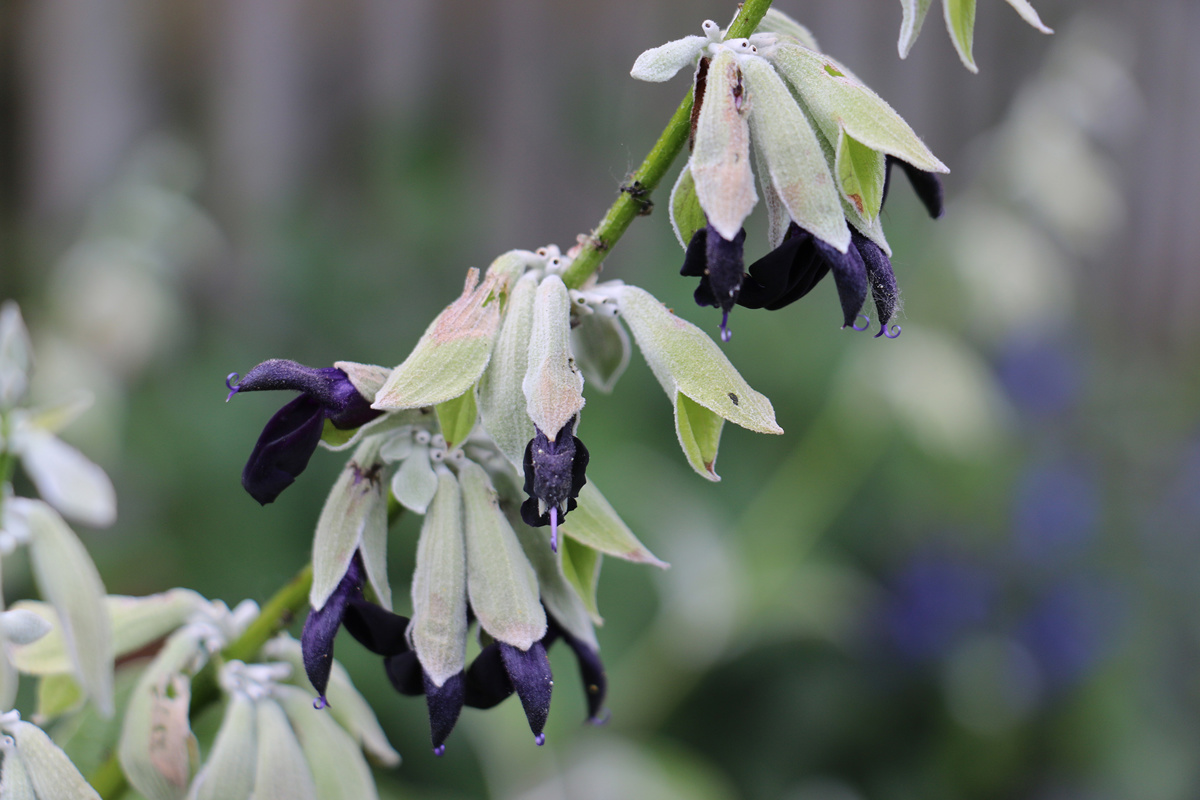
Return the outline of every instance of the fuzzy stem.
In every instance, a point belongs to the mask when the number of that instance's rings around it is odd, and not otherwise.
[[[635,217],[649,212],[650,205],[648,197],[658,186],[665,174],[684,147],[689,133],[693,94],[691,88],[667,124],[663,132],[639,168],[628,176],[616,199],[594,231],[583,239],[583,247],[561,277],[569,288],[579,288],[600,266],[604,258],[625,232]],[[747,37],[753,33],[769,8],[773,0],[745,0],[728,31],[726,39]]]

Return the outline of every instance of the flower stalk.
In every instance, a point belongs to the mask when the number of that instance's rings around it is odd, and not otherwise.
[[[640,167],[628,177],[617,198],[593,232],[584,239],[582,248],[562,277],[568,288],[578,289],[596,271],[607,254],[626,231],[635,217],[645,214],[650,207],[648,197],[655,190],[678,155],[685,147],[689,135],[694,92],[690,89],[684,98]],[[772,0],[745,0],[728,31],[727,39],[748,37],[754,32],[770,7]]]
[[[626,231],[635,217],[645,214],[649,206],[648,197],[657,187],[687,142],[694,93],[690,88],[638,170],[630,175],[619,195],[561,278],[569,288],[578,288],[598,269],[605,256]],[[223,651],[221,660],[251,660],[267,641],[285,627],[306,608],[313,577],[312,564],[307,564],[265,604],[260,614],[241,636]],[[115,755],[89,775],[89,781],[104,800],[113,800],[125,791],[128,784]],[[729,29],[728,38],[746,37],[753,33],[771,5],[772,0],[745,0]],[[219,698],[215,665],[211,663],[193,679],[191,705],[193,715]],[[389,499],[389,526],[396,515],[391,509],[401,509]],[[0,453],[0,468],[7,466]]]

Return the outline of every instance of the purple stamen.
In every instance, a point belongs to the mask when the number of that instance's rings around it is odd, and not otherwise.
[[[444,756],[447,747],[443,744],[433,748],[434,755],[440,758]]]
[[[545,742],[545,733],[540,733],[535,736],[535,742],[538,747],[543,746]]]
[[[728,313],[726,310],[723,314],[722,322],[720,326],[721,334],[721,340],[724,342],[728,342],[731,340],[732,334],[728,327]]]
[[[550,541],[552,552],[556,553],[558,544],[557,540],[558,526],[558,509],[552,506],[549,510],[551,533],[551,543]]]
[[[864,314],[858,314],[855,321],[860,318],[864,321],[861,327],[856,324],[851,325],[852,330],[860,332],[867,330],[870,325],[870,317]]]
[[[321,695],[313,701],[313,707],[318,710],[322,710],[328,707],[329,705],[327,698],[323,695]]]
[[[604,709],[603,714],[598,716],[589,717],[587,722],[595,726],[602,726],[607,724],[611,718],[611,711],[608,709]]]
[[[225,382],[226,387],[230,390],[227,396],[226,403],[230,400],[234,394],[238,392],[239,387],[236,384],[232,383],[240,377],[238,373],[235,372],[228,374]]]
[[[882,336],[889,339],[895,339],[901,334],[901,327],[897,324],[888,329],[886,325],[882,326],[880,331],[876,334],[874,338],[878,338]]]

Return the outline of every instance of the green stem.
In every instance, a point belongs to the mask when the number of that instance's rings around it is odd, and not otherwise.
[[[600,266],[604,258],[625,232],[636,217],[649,211],[648,197],[658,186],[665,174],[684,147],[689,133],[693,95],[690,89],[667,124],[663,132],[639,168],[629,176],[616,199],[592,234],[586,237],[582,248],[562,277],[568,287],[579,288]],[[771,5],[772,0],[746,0],[728,31],[727,38],[743,38],[752,34]]]

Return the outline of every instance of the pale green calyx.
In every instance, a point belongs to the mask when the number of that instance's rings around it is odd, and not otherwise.
[[[784,83],[765,59],[755,57],[743,59],[742,68],[755,99],[750,116],[750,126],[754,138],[756,158],[759,162],[759,180],[764,189],[769,213],[777,217],[779,208],[771,208],[777,202],[798,225],[844,252],[850,244],[850,232],[843,213],[838,188],[827,164],[816,134]]]
[[[380,454],[383,442],[378,436],[364,441],[356,450],[332,488],[318,520],[313,546],[313,580],[309,602],[314,609],[321,609],[346,572],[356,552],[360,554],[368,581],[382,607],[391,610],[391,597],[386,568],[387,502],[384,488],[389,482],[389,469]]]
[[[463,504],[458,482],[447,467],[440,465],[437,471],[438,489],[425,517],[417,547],[416,562],[412,583],[413,612],[408,631],[409,638],[426,675],[439,687],[464,668],[467,625],[466,548],[463,529]]]
[[[489,366],[479,381],[478,390],[478,406],[484,427],[500,449],[514,466],[520,466],[525,446],[534,434],[533,424],[526,412],[527,401],[522,387],[527,369],[535,301],[541,275],[529,271],[517,281],[511,294]]]
[[[713,341],[700,329],[675,315],[645,290],[625,285],[618,292],[618,304],[647,362],[675,407],[677,435],[690,464],[701,476],[718,481],[714,466],[721,429],[725,420],[758,432],[779,434],[783,432],[776,422],[770,401],[749,386]]]
[[[571,300],[566,286],[557,275],[549,275],[538,286],[534,304],[528,349],[528,364],[522,386],[529,418],[552,441],[584,407],[583,378],[575,364],[570,345]]]
[[[750,159],[750,131],[748,119],[751,110],[752,98],[744,83],[738,56],[730,49],[722,47],[712,59],[707,70],[706,88],[696,123],[694,146],[689,165],[699,203],[711,224],[723,238],[730,241],[735,238],[757,201]]]
[[[467,567],[467,584],[470,604],[484,630],[494,638],[525,651],[545,635],[547,626],[544,610],[540,602],[536,576],[499,504],[496,492],[482,467],[469,461],[462,465],[459,474],[463,503]]]

